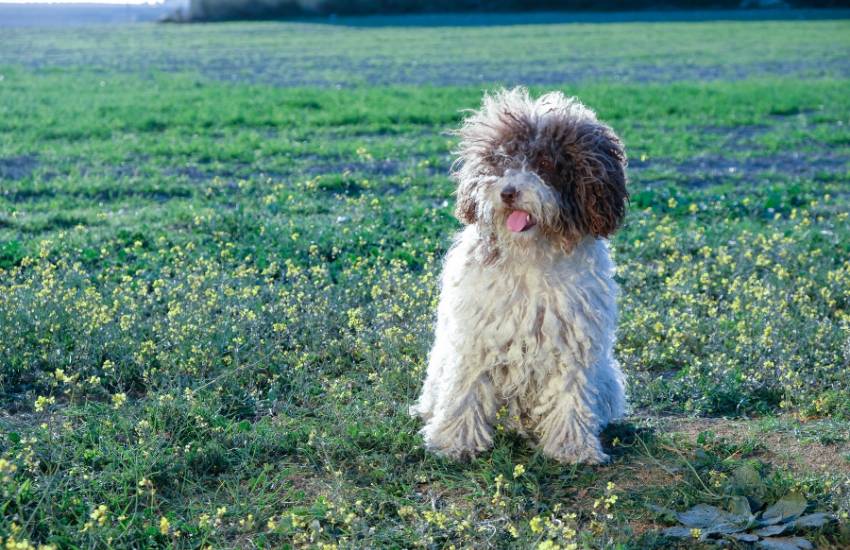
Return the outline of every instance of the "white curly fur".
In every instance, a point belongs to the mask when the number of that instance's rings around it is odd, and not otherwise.
[[[461,173],[460,178],[479,178],[470,188],[477,208],[476,221],[463,229],[456,237],[444,263],[434,345],[430,353],[427,375],[420,397],[410,412],[426,421],[421,431],[427,448],[452,459],[472,456],[491,447],[497,411],[505,406],[510,427],[536,441],[545,455],[563,462],[601,463],[609,460],[597,437],[605,425],[625,413],[624,377],[612,353],[615,337],[617,292],[607,240],[589,235],[581,236],[568,247],[548,230],[558,225],[558,191],[527,166],[522,158],[498,175]],[[540,126],[550,110],[551,94],[534,103],[523,91],[503,93],[501,103],[524,101]],[[538,224],[525,232],[510,232],[504,224],[507,216],[514,208],[528,212]],[[500,194],[510,184],[520,191],[516,201],[506,205]],[[489,98],[492,108],[499,108],[499,99]]]

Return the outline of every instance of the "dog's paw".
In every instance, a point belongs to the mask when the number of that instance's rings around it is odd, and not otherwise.
[[[432,405],[424,403],[420,400],[409,406],[408,411],[409,416],[416,418],[420,418],[427,423],[433,416],[433,412]]]
[[[569,464],[580,464],[598,465],[610,463],[611,457],[604,452],[599,445],[587,445],[583,446],[570,444],[553,451],[544,449],[544,454],[549,457],[562,463]]]
[[[419,403],[409,406],[408,411],[408,415],[415,418],[420,417],[422,417],[422,412],[419,407]]]
[[[475,449],[454,446],[450,447],[441,447],[429,445],[426,442],[426,447],[428,450],[441,457],[456,461],[468,461],[474,459],[477,455],[479,451]]]
[[[449,438],[436,437],[422,434],[426,436],[424,441],[426,449],[439,456],[453,460],[461,461],[474,459],[478,453],[487,449],[482,446],[471,445],[460,441],[455,441]]]
[[[474,436],[459,437],[457,432],[435,430],[431,425],[426,425],[420,432],[423,436],[426,449],[440,456],[454,460],[471,460],[480,453],[488,449],[492,444],[492,438],[490,432],[483,428],[477,431],[473,432]]]

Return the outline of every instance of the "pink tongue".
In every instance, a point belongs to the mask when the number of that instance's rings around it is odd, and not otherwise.
[[[526,229],[529,218],[529,214],[527,212],[520,210],[514,210],[507,219],[506,225],[511,232],[520,232]]]

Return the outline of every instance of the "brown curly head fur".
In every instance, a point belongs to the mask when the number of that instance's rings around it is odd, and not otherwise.
[[[558,193],[560,214],[557,226],[546,229],[559,233],[565,240],[574,242],[583,236],[608,237],[619,227],[624,218],[628,199],[625,152],[621,141],[611,128],[598,121],[594,113],[575,99],[555,91],[533,100],[523,87],[485,95],[481,108],[466,119],[457,133],[461,138],[453,175],[458,184],[455,215],[464,225],[477,222],[476,188],[484,179],[502,176],[510,168],[533,171]]]

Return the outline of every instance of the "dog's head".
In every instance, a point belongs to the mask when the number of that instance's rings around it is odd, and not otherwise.
[[[543,238],[557,241],[568,250],[584,236],[607,237],[618,228],[624,218],[628,194],[626,188],[626,158],[622,143],[612,129],[598,121],[594,113],[577,100],[553,91],[534,100],[523,87],[485,95],[481,108],[466,119],[458,132],[461,139],[453,175],[458,184],[456,215],[463,224],[479,224],[502,242],[528,243]]]

